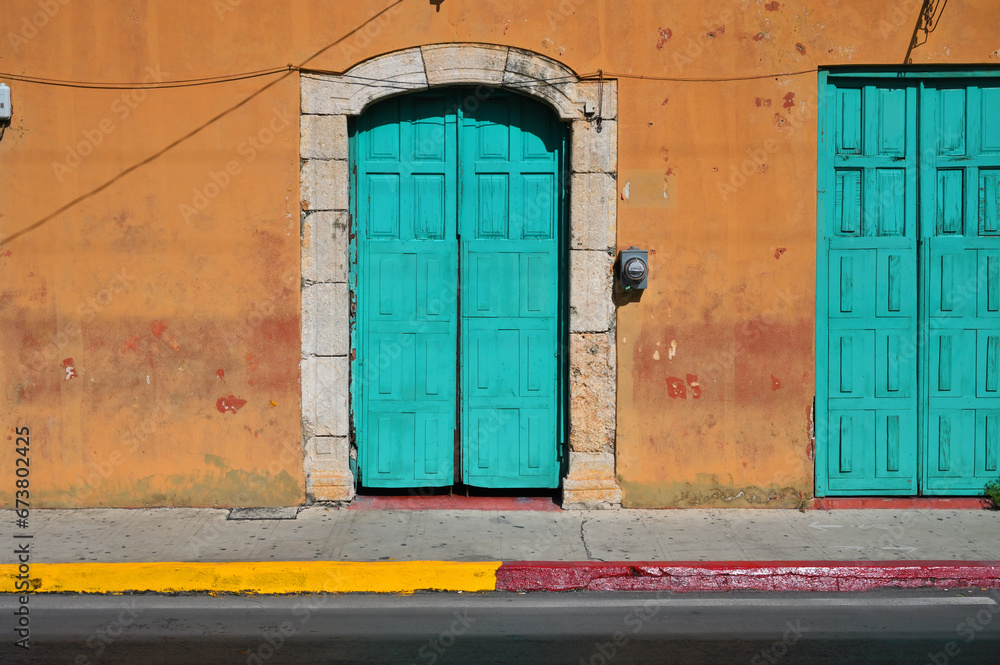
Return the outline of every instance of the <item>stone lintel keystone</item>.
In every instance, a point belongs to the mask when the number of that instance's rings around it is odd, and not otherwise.
[[[502,86],[505,68],[509,48],[504,46],[477,44],[465,45],[444,44],[421,46],[428,84],[432,86],[455,85],[462,84]]]

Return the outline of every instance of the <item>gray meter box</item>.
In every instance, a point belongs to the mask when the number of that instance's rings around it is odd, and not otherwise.
[[[648,251],[639,249],[633,246],[626,250],[621,250],[618,264],[619,282],[624,290],[643,289],[647,288],[648,266]]]

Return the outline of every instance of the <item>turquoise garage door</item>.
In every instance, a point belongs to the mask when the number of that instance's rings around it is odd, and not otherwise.
[[[996,79],[948,75],[865,77],[824,74],[821,83],[817,316],[816,495],[853,495],[980,494],[986,481],[996,478],[1000,428],[1000,150],[1000,88]]]
[[[459,483],[486,488],[550,488],[558,486],[562,446],[563,294],[561,279],[564,274],[562,173],[565,131],[549,108],[516,94],[482,88],[412,94],[380,102],[360,116],[352,142],[354,190],[353,288],[355,304],[352,374],[352,401],[360,481],[366,487],[440,487]]]

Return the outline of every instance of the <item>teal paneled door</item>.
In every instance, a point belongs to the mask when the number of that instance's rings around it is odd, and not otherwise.
[[[921,91],[921,214],[923,246],[920,265],[925,266],[923,292],[927,323],[926,366],[926,422],[927,454],[924,460],[926,494],[982,493],[985,481],[998,479],[997,457],[1000,440],[1000,214],[1000,87],[974,82],[962,86],[929,80]]]
[[[462,270],[462,439],[463,479],[466,484],[483,487],[557,487],[558,465],[555,436],[558,431],[557,400],[559,271],[559,188],[562,129],[548,114],[538,113],[538,103],[516,95],[495,93],[460,119],[461,204],[459,222]]]
[[[829,77],[825,82],[820,134],[817,314],[816,495],[980,494],[987,478],[995,477],[998,434],[997,345],[1000,340],[1000,310],[990,310],[990,293],[1000,294],[1000,265],[996,183],[1000,161],[1000,122],[985,112],[1000,105],[997,86],[968,80],[944,88],[940,79]]]
[[[352,142],[355,186],[352,285],[355,301],[352,373],[352,400],[360,482],[371,488],[448,486],[458,483],[486,488],[557,487],[559,478],[560,438],[560,281],[562,128],[552,112],[538,103],[510,93],[481,89],[435,91],[394,98],[375,105],[359,118]]]
[[[820,237],[819,333],[817,337],[818,377],[823,377],[816,401],[826,408],[817,416],[817,440],[825,475],[817,480],[817,491],[850,494],[914,494],[917,488],[917,383],[916,220],[916,91],[911,85],[835,87],[826,111],[828,161],[821,186],[826,188]]]
[[[352,279],[356,308],[352,378],[355,433],[358,444],[358,467],[364,485],[372,487],[450,486],[453,482],[456,411],[456,375],[458,256],[456,239],[457,167],[455,115],[449,112],[450,97],[442,93],[396,98],[376,105],[360,117],[353,149],[355,169],[355,262]]]

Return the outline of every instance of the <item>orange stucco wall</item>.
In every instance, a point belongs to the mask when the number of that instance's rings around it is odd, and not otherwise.
[[[674,77],[763,77],[732,82],[689,82],[619,79],[618,243],[652,250],[651,286],[641,299],[618,309],[618,474],[628,506],[795,505],[813,490],[808,418],[812,399],[817,74],[768,76],[829,65],[902,63],[920,3],[876,3],[863,0],[669,3],[656,0],[426,0],[330,2],[315,0],[8,0],[0,24],[0,72],[65,80],[142,82],[222,76],[287,65],[342,71],[371,56],[425,43],[465,41],[507,44],[549,55],[579,72]],[[293,72],[212,85],[169,89],[93,90],[10,81],[16,115],[0,145],[0,420],[9,440],[0,453],[0,502],[13,501],[13,427],[31,427],[31,486],[34,506],[284,505],[303,502],[300,385],[298,74]],[[947,6],[939,28],[913,54],[914,63],[1000,63],[1000,9],[993,0],[972,0]]]

